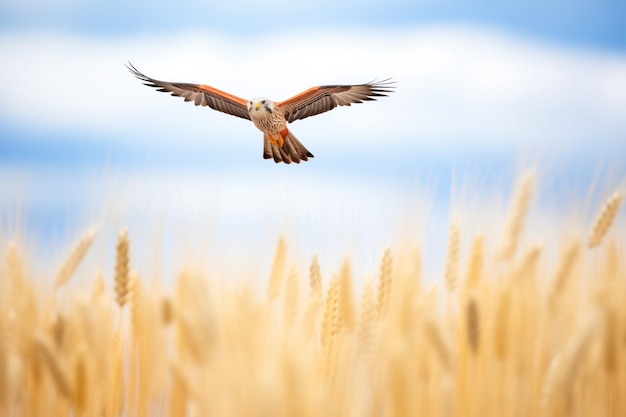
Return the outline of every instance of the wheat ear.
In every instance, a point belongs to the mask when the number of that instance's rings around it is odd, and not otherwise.
[[[556,311],[558,301],[560,296],[568,285],[581,251],[581,246],[578,239],[573,239],[566,248],[560,258],[553,281],[551,282],[547,297],[548,308],[552,313]]]
[[[310,284],[311,296],[315,298],[319,298],[323,296],[322,282],[320,268],[317,256],[314,256],[311,262],[309,270],[309,278]]]
[[[445,281],[446,287],[449,293],[453,292],[456,287],[458,279],[458,270],[460,247],[460,226],[458,216],[455,215],[452,220],[450,225],[445,272]]]
[[[323,304],[323,296],[322,281],[319,264],[316,256],[314,256],[310,265],[309,272],[310,296],[304,317],[304,321],[306,328],[306,333],[311,335],[314,331],[315,325],[317,321],[319,311]]]
[[[380,316],[384,316],[387,312],[389,307],[392,281],[392,258],[390,249],[388,247],[385,251],[381,261],[377,298],[378,304],[378,311]]]
[[[272,301],[277,297],[279,293],[286,260],[286,253],[287,249],[284,237],[281,236],[278,243],[268,283],[267,292],[268,301]]]
[[[522,175],[518,182],[512,203],[510,214],[508,219],[502,244],[499,251],[499,258],[505,260],[511,259],[515,253],[524,225],[525,219],[534,191],[534,174],[531,170]]]
[[[118,239],[116,249],[115,280],[115,284],[116,300],[119,306],[123,307],[127,301],[128,294],[129,272],[129,243],[127,230],[123,229],[118,234]]]
[[[337,276],[333,276],[328,286],[324,307],[324,312],[322,322],[321,343],[327,347],[333,344],[339,331],[340,319],[339,299],[340,285],[339,280]]]
[[[78,241],[61,267],[55,279],[55,287],[58,288],[67,282],[72,276],[89,249],[92,243],[96,233],[95,228],[90,228],[84,236]]]
[[[479,285],[481,278],[483,269],[484,257],[483,236],[478,234],[474,239],[472,246],[467,268],[466,287],[470,289],[475,289]]]
[[[15,243],[12,242],[7,245],[6,258],[7,270],[9,279],[9,283],[12,287],[13,291],[22,283],[23,279],[23,272],[22,263]]]
[[[162,296],[160,309],[161,311],[161,318],[164,325],[167,325],[171,323],[174,317],[174,308],[172,299],[168,296]]]
[[[480,320],[479,307],[477,297],[473,292],[467,300],[466,313],[467,335],[468,339],[468,343],[473,354],[477,354],[480,346]]]
[[[352,275],[350,263],[346,258],[343,264],[339,277],[340,281],[340,304],[342,321],[345,326],[346,330],[351,331],[354,329],[355,321],[355,309],[353,297]]]
[[[363,290],[361,297],[361,301],[360,314],[358,328],[358,336],[361,346],[364,351],[368,350],[372,342],[374,322],[376,317],[376,304],[374,290],[374,284],[372,279],[368,279]]]
[[[607,200],[603,208],[596,218],[590,234],[588,244],[589,248],[593,248],[599,245],[613,222],[614,218],[615,218],[621,204],[623,197],[623,193],[619,191],[615,191]]]

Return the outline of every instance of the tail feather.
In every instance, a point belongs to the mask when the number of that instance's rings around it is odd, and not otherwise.
[[[282,147],[275,145],[269,138],[267,134],[264,134],[264,148],[263,159],[273,159],[277,163],[283,162],[287,164],[293,162],[298,164],[302,161],[306,161],[310,158],[314,157],[299,141],[289,130],[286,136],[283,138],[284,142]]]

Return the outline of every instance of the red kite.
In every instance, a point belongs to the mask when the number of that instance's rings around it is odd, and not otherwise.
[[[248,101],[207,85],[159,81],[144,75],[129,63],[127,67],[134,76],[143,81],[145,85],[155,88],[162,92],[169,92],[173,96],[183,97],[185,101],[193,101],[196,106],[201,105],[238,117],[251,120],[257,128],[264,133],[264,159],[273,158],[276,163],[283,162],[287,163],[304,161],[313,156],[287,128],[287,123],[329,111],[338,106],[349,106],[354,103],[375,100],[392,92],[394,82],[389,80],[377,81],[355,85],[330,85],[313,87],[282,102],[275,102],[263,97],[254,97]]]

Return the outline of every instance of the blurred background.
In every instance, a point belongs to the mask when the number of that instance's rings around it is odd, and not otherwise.
[[[385,246],[404,239],[427,248],[432,277],[440,273],[448,221],[453,212],[474,213],[469,232],[487,228],[495,219],[479,208],[489,201],[506,208],[512,182],[527,166],[537,166],[541,202],[558,213],[564,207],[587,217],[593,198],[603,199],[626,175],[626,3],[619,1],[429,1],[319,1],[300,4],[281,0],[206,2],[35,0],[3,0],[0,4],[0,176],[1,238],[25,242],[40,263],[58,263],[76,238],[94,224],[104,237],[99,244],[110,250],[117,228],[128,227],[136,259],[161,272],[190,260],[220,265],[243,276],[250,273],[266,276],[278,236],[285,234],[293,255],[307,261],[317,253],[326,271],[337,271],[344,255],[358,257],[358,267],[372,275]],[[262,134],[249,122],[194,105],[142,86],[123,66],[129,61],[151,78],[207,84],[244,98],[263,95],[279,102],[314,85],[356,83],[391,77],[398,83],[395,94],[375,102],[343,108],[291,124],[290,128],[316,158],[299,165],[278,165],[262,159]],[[103,249],[100,256],[108,262],[111,256]]]

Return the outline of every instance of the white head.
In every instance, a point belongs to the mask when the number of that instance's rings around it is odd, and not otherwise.
[[[249,114],[258,111],[267,111],[271,114],[274,110],[274,103],[270,100],[264,97],[255,97],[248,101],[247,107]]]

